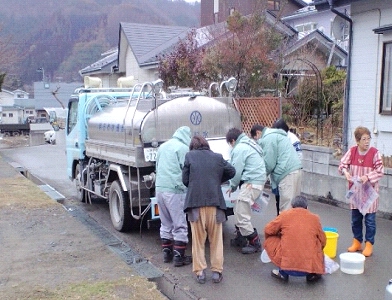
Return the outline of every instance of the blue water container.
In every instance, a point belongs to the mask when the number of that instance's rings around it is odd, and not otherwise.
[[[325,232],[326,231],[331,232],[338,233],[338,232],[337,228],[329,227],[323,227],[323,231]]]

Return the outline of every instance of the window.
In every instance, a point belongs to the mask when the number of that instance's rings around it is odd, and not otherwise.
[[[392,108],[391,104],[392,100],[392,43],[385,43],[383,47],[382,75],[381,88],[381,94],[380,113],[387,114],[392,114]]]
[[[13,117],[13,113],[9,113],[8,117],[12,118]]]
[[[72,101],[70,101],[68,109],[68,115],[67,119],[68,119],[67,129],[67,133],[69,134],[77,124],[78,108],[78,103],[77,99],[72,99]]]
[[[268,0],[268,8],[266,9],[270,10],[279,11],[280,9],[280,2],[282,1],[278,0]]]
[[[7,114],[6,113],[2,113],[2,117],[7,117]]]
[[[312,31],[316,29],[317,29],[317,23],[311,22],[307,23],[301,24],[295,26],[295,29],[300,33],[304,32],[305,33]]]

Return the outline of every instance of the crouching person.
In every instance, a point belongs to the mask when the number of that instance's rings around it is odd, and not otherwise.
[[[292,201],[292,209],[283,212],[273,220],[265,226],[264,232],[265,234],[264,248],[272,262],[280,268],[272,270],[271,276],[287,282],[290,276],[306,276],[307,282],[317,281],[325,271],[323,249],[326,244],[326,237],[320,222],[319,216],[310,212],[307,208],[307,199],[302,196],[297,196]]]

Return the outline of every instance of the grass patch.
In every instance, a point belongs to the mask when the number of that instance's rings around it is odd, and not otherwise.
[[[92,282],[94,283],[85,282],[61,288],[55,291],[39,290],[34,291],[32,295],[30,295],[29,299],[37,300],[39,299],[52,300],[93,300],[116,299],[125,299],[134,300],[138,299],[143,300],[162,300],[167,299],[157,289],[155,284],[142,277],[136,276],[132,276],[114,281]]]
[[[10,178],[0,178],[0,208],[6,207],[11,208],[41,208],[50,206],[58,204],[53,200],[41,190],[32,182],[26,178],[22,176],[17,176]]]

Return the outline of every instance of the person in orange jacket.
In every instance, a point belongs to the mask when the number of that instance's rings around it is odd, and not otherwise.
[[[321,275],[325,273],[324,256],[323,249],[326,244],[326,236],[322,228],[319,216],[310,212],[307,208],[307,199],[302,196],[297,196],[291,201],[292,208],[282,212],[273,220],[266,225],[264,229],[265,236],[264,247],[270,259],[279,269],[272,270],[271,276],[288,282],[289,276],[306,276],[306,280],[310,282],[320,279]]]

